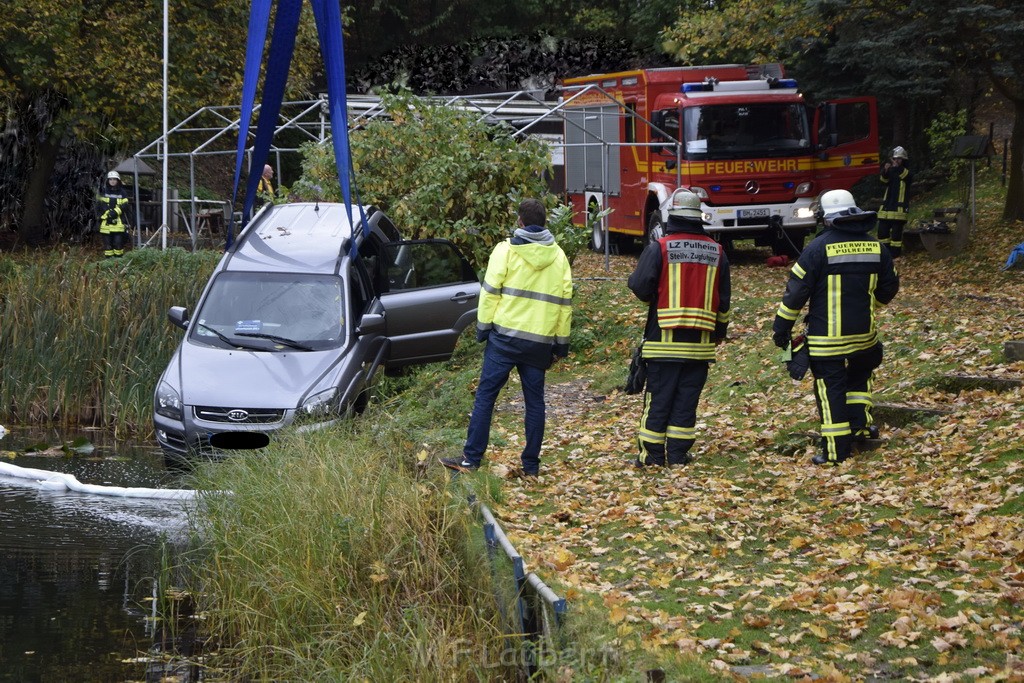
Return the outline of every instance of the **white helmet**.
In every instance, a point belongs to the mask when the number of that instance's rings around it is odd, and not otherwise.
[[[704,222],[700,199],[696,194],[685,188],[679,188],[672,194],[668,210],[668,215],[703,222]]]
[[[848,209],[852,207],[856,207],[856,203],[852,194],[846,190],[831,190],[822,194],[820,200],[820,204],[823,215],[828,218],[830,214],[835,214]]]
[[[905,149],[901,146],[897,146],[892,149],[891,157],[894,159],[900,158],[905,160],[909,158],[907,153]]]
[[[857,207],[852,194],[846,190],[830,190],[821,195],[820,206],[825,226],[832,227],[834,223],[840,223],[848,221],[858,221],[873,218],[876,213],[863,211]]]
[[[106,176],[108,180],[113,179],[120,181],[122,179],[121,178],[120,174],[116,171],[110,171]]]

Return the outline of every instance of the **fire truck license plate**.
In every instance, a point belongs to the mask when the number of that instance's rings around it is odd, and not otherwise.
[[[770,216],[770,210],[767,208],[754,208],[750,209],[741,209],[737,210],[738,218],[766,218]]]

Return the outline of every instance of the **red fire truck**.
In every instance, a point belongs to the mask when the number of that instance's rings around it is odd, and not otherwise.
[[[802,249],[805,237],[816,229],[815,202],[822,191],[851,188],[860,178],[878,173],[878,128],[874,97],[849,98],[808,106],[793,79],[786,79],[782,64],[744,65],[737,64],[637,70],[567,79],[563,84],[566,189],[578,224],[592,226],[592,248],[604,252],[608,238],[656,238],[662,234],[668,200],[675,189],[686,186],[701,197],[708,232],[724,243],[752,237],[759,246],[771,246],[774,252],[792,254]],[[611,209],[604,221],[594,219],[602,209]]]

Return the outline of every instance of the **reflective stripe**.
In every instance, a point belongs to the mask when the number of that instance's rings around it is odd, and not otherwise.
[[[501,326],[502,325],[492,324],[493,330],[509,337],[524,340],[543,343],[568,343],[569,337],[564,337],[543,335]]]
[[[678,427],[669,425],[667,429],[667,438],[672,439],[691,440],[695,440],[696,436],[696,427]]]
[[[799,263],[795,263],[791,270],[791,274],[800,279],[802,279],[806,276],[806,271],[801,267]]]
[[[656,342],[647,340],[643,343],[642,357],[648,359],[715,360],[715,344],[709,341],[705,342],[686,343],[682,342]]]
[[[525,298],[560,305],[571,305],[572,301],[571,298],[559,297],[554,295],[538,292],[508,287],[503,287],[499,293],[503,296],[509,296]]]
[[[873,401],[872,394],[868,392],[847,392],[846,398],[847,404],[860,404],[868,406],[873,406]]]
[[[639,435],[638,437],[641,442],[659,445],[663,445],[666,440],[666,432],[654,432],[643,427],[641,427],[639,431]]]
[[[787,320],[794,321],[799,317],[800,310],[790,308],[781,303],[776,314],[780,317]]]
[[[826,312],[828,336],[834,338],[840,337],[842,330],[842,276],[837,274],[827,276],[827,308]]]
[[[822,436],[829,436],[834,437],[848,435],[852,434],[849,422],[837,423],[823,423],[821,425],[821,430]]]

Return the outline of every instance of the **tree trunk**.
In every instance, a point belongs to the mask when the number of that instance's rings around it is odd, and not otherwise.
[[[47,137],[34,149],[34,157],[25,190],[22,214],[19,229],[19,239],[25,244],[34,246],[45,242],[48,236],[45,201],[60,149],[59,141],[52,137]]]
[[[1024,99],[1011,100],[1014,106],[1014,122],[1010,139],[1009,170],[1006,199],[1002,219],[1009,221],[1024,220]]]

